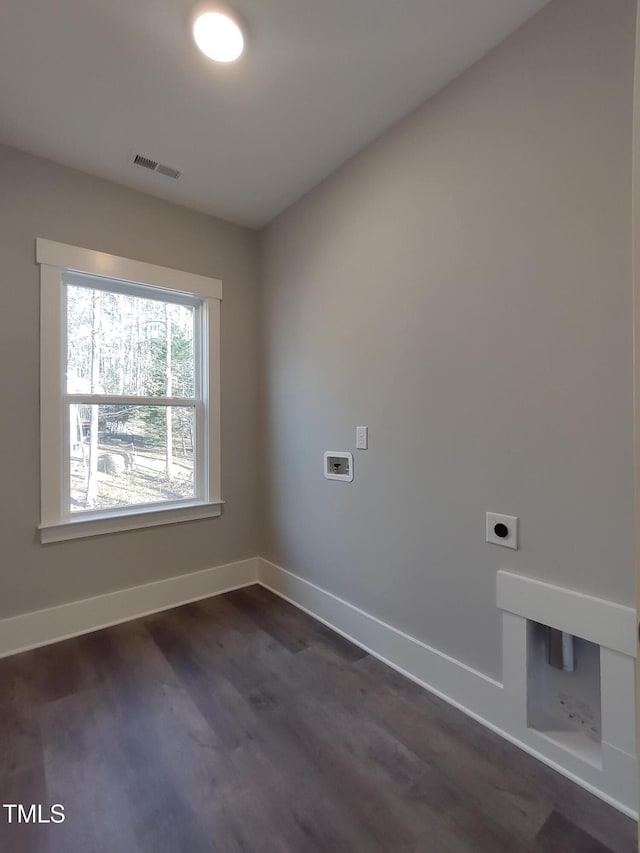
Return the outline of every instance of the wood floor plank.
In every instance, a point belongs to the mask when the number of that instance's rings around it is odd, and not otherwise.
[[[270,599],[265,602],[265,592],[261,587],[256,586],[237,590],[228,594],[227,599],[240,610],[251,616],[256,625],[283,645],[291,652],[295,653],[308,647],[312,641],[310,631],[306,629],[302,618],[305,614],[298,614],[288,609],[284,601],[281,608],[272,607]]]
[[[366,716],[354,714],[343,708],[327,690],[315,694],[308,690],[303,671],[313,683],[317,676],[309,661],[310,649],[297,656],[297,668],[289,670],[290,684],[283,679],[273,681],[259,691],[264,706],[286,709],[287,723],[294,721],[297,732],[304,732],[304,740],[308,743],[318,740],[316,752],[325,757],[330,755],[339,772],[329,774],[329,768],[323,774],[339,780],[333,783],[343,790],[344,801],[349,802],[348,791],[357,791],[364,800],[371,803],[375,821],[380,818],[382,825],[376,832],[384,838],[387,828],[392,834],[386,838],[402,849],[424,849],[426,829],[439,850],[514,850],[513,836],[498,823],[487,825],[480,834],[479,827],[486,823],[482,807],[461,799],[457,779],[452,783],[440,772],[431,768],[403,745],[395,735],[379,727]],[[326,686],[327,682],[317,678],[317,683]],[[413,808],[407,808],[407,801],[413,801]]]
[[[395,811],[403,811],[405,799],[411,799],[420,818],[429,818],[431,829],[446,827],[449,834],[468,844],[473,841],[474,846],[466,849],[494,851],[514,849],[517,842],[523,850],[542,820],[532,827],[523,825],[522,819],[502,821],[502,812],[510,811],[519,816],[501,790],[496,798],[487,778],[473,778],[473,771],[477,770],[470,757],[452,774],[448,773],[449,752],[442,751],[439,739],[430,747],[423,720],[397,702],[389,707],[390,717],[381,712],[380,704],[372,706],[373,687],[363,675],[336,658],[331,661],[326,649],[308,649],[297,656],[295,674],[286,707],[300,705],[305,718],[317,717],[325,731],[331,732],[335,743],[343,745],[352,761],[358,761],[365,772],[378,778],[380,788],[395,798]],[[490,822],[480,838],[477,827],[486,822],[487,809],[493,805],[497,819]],[[345,701],[345,697],[353,697],[353,701]]]
[[[118,845],[121,849],[139,853],[129,813],[131,807],[126,797],[126,791],[117,780],[118,774],[114,750],[121,749],[103,729],[98,718],[108,706],[103,695],[103,688],[97,687],[47,703],[41,710],[41,725],[45,744],[44,759],[47,776],[47,794],[54,801],[65,806],[65,822],[50,830],[50,853],[63,853],[67,850],[85,850],[94,853],[104,853]]]
[[[322,827],[322,816],[328,825],[323,830],[325,837],[330,829],[331,834],[324,849],[383,851],[393,849],[407,851],[416,849],[411,836],[391,812],[384,791],[378,790],[365,773],[343,753],[331,735],[308,718],[300,714],[293,705],[280,703],[277,693],[272,685],[256,688],[253,699],[259,693],[260,699],[256,704],[264,718],[260,740],[261,747],[272,763],[280,761],[289,775],[297,780],[299,785],[294,795],[294,805],[316,813],[314,821],[315,827]],[[315,812],[314,803],[322,805],[321,816]]]
[[[8,821],[8,810],[3,807],[0,816],[0,851],[9,853],[25,851],[29,853],[52,853],[50,844],[51,838],[51,826],[43,824],[26,824],[17,822],[16,809],[12,809],[12,822]],[[21,770],[0,781],[0,791],[2,804],[22,804],[28,808],[32,804],[44,804],[48,813],[49,804],[43,764],[37,764]]]
[[[409,701],[420,716],[423,712],[429,722],[429,730],[440,734],[446,740],[450,754],[449,767],[463,779],[469,776],[464,772],[465,762],[464,753],[470,751],[477,771],[482,774],[499,772],[503,780],[499,785],[506,791],[515,792],[518,802],[512,804],[522,815],[538,820],[545,811],[559,810],[575,825],[604,844],[608,844],[618,853],[637,853],[637,827],[635,822],[610,807],[604,802],[494,733],[471,720],[467,716],[415,685],[407,687],[406,680],[394,673],[387,676],[410,697]],[[364,661],[356,665],[377,672],[381,679],[388,668],[378,662]],[[502,812],[502,820],[514,818],[517,812],[512,808]],[[462,753],[456,745],[465,747]]]
[[[179,622],[168,617],[161,622],[155,622],[148,625],[149,632],[173,669],[175,673],[215,735],[220,748],[232,749],[254,735],[255,729],[255,720],[250,706],[207,654],[206,650],[196,645],[192,634]]]
[[[229,594],[229,599],[242,611],[250,615],[258,626],[295,653],[315,645],[326,645],[339,655],[350,661],[358,660],[367,655],[364,651],[293,605],[260,586],[258,585],[237,590]]]
[[[578,828],[559,813],[554,811],[536,838],[535,850],[541,853],[565,853],[569,850],[578,850],[584,853],[613,853],[612,849],[605,846],[588,834]]]
[[[240,590],[0,661],[0,791],[2,802],[63,803],[67,818],[62,825],[7,825],[0,813],[0,851],[15,853],[371,853],[551,853],[635,853],[635,823],[263,588]]]
[[[37,708],[30,704],[9,701],[9,695],[0,704],[0,732],[2,736],[2,745],[0,749],[0,792],[8,777],[26,771],[41,764],[42,760],[42,745],[37,716]]]
[[[283,760],[283,744],[271,730],[267,736],[246,744],[234,751],[233,760],[248,795],[248,807],[253,810],[257,807],[268,816],[286,851],[306,851],[312,853],[329,850],[346,853],[362,843],[362,836],[346,820],[330,792],[320,797],[314,778],[313,767],[288,749]],[[250,839],[246,849],[252,850],[256,842]],[[371,849],[376,850],[375,844],[372,839]]]
[[[422,753],[427,761],[432,747],[442,752],[445,772],[452,772],[468,789],[470,797],[481,796],[488,813],[492,818],[512,827],[516,833],[526,826],[525,832],[535,834],[541,827],[554,807],[560,810],[587,833],[604,843],[611,843],[617,853],[635,853],[637,845],[637,828],[634,822],[589,793],[427,691],[395,672],[379,661],[370,658],[356,663],[355,668],[373,675],[377,685],[376,692],[381,698],[389,693],[396,696],[411,707],[414,721],[423,719],[431,736],[421,743],[428,752]],[[391,725],[395,725],[395,702],[388,696],[376,700]],[[415,724],[403,727],[403,735],[413,743]],[[414,747],[420,752],[419,743]]]

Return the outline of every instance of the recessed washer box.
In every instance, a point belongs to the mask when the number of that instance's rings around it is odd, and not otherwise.
[[[335,480],[340,480],[348,482],[353,481],[353,457],[350,452],[332,451],[328,451],[324,453],[324,475],[326,479]]]
[[[567,671],[548,664],[549,627],[527,619],[527,725],[564,749],[597,767],[602,767],[602,691],[600,661],[601,649],[599,645],[579,637],[571,637],[574,648],[574,671]]]

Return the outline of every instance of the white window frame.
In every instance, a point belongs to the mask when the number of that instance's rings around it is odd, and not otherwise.
[[[221,515],[223,502],[220,493],[220,305],[223,285],[220,280],[38,238],[36,242],[36,261],[40,266],[41,300],[40,422],[41,436],[41,522],[39,527],[41,542],[46,543]],[[123,283],[160,289],[191,298],[199,307],[197,313],[201,318],[200,372],[202,384],[201,404],[196,405],[196,465],[200,470],[195,472],[197,497],[191,500],[113,508],[71,514],[68,508],[64,444],[67,439],[66,336],[65,298],[63,277],[66,272],[96,276],[114,280],[114,289],[123,290]],[[134,397],[131,402],[154,404],[158,398]],[[111,402],[107,394],[97,402]]]

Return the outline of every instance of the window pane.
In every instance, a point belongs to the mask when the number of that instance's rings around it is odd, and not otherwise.
[[[195,411],[193,407],[131,406],[121,405],[73,405],[69,405],[70,440],[70,511],[123,507],[194,498]]]
[[[194,307],[68,284],[67,289],[67,392],[126,395],[194,397],[195,385],[194,332]]]

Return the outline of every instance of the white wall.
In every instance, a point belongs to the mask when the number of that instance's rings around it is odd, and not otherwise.
[[[277,219],[263,234],[261,311],[263,556],[488,674],[500,675],[500,625],[495,603],[495,572],[502,567],[623,603],[633,603],[632,297],[631,278],[631,149],[635,3],[631,0],[556,0],[477,65]],[[355,454],[355,481],[350,485],[322,479],[323,450],[354,450],[356,423],[370,426],[370,450]],[[489,510],[521,516],[521,549],[516,552],[484,544],[484,513]]]

